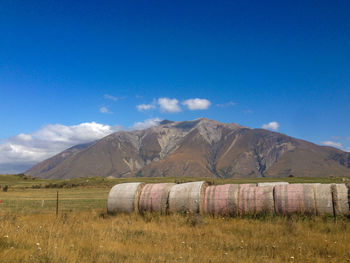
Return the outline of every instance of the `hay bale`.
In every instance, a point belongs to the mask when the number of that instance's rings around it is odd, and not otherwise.
[[[314,184],[315,202],[316,211],[317,215],[327,215],[325,214],[333,215],[333,208],[332,193],[331,184]]]
[[[256,184],[259,186],[271,186],[282,185],[286,185],[290,183],[287,182],[264,182]]]
[[[238,203],[239,210],[239,214],[244,215],[251,214],[255,214],[266,213],[273,214],[274,212],[273,186],[250,187],[244,186],[239,188]]]
[[[169,195],[169,211],[174,212],[179,212],[202,213],[204,207],[204,203],[205,191],[209,183],[202,181],[199,182],[193,182],[174,185],[171,189]]]
[[[336,216],[341,215],[349,215],[350,213],[349,208],[350,210],[350,192],[346,184],[333,184],[332,187],[333,198],[334,210]]]
[[[239,184],[240,189],[241,188],[246,187],[254,187],[258,185],[256,184]]]
[[[210,186],[206,188],[204,208],[204,214],[219,215],[225,216],[228,215],[232,216],[237,215],[238,209],[238,193],[239,185],[235,184],[226,184],[224,185]]]
[[[137,212],[138,208],[139,196],[142,190],[146,183],[135,182],[137,183],[124,183],[115,185],[110,191],[108,196],[107,207],[107,213],[118,213],[120,212],[127,213]]]
[[[167,211],[168,205],[168,200],[169,194],[171,187],[175,185],[174,183],[160,183],[156,184],[148,184],[144,186],[140,195],[139,202],[139,211],[142,212],[148,211],[149,212],[157,212],[164,213]]]
[[[290,184],[288,185],[278,185],[274,187],[275,211],[277,215],[290,215],[294,213],[307,214],[315,214],[316,212],[315,198],[314,189],[315,184]]]

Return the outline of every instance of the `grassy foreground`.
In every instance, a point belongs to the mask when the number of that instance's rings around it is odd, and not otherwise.
[[[28,178],[21,176],[0,176],[0,186],[9,185],[7,192],[0,191],[0,262],[150,262],[325,262],[350,262],[350,221],[346,219],[338,219],[336,223],[330,218],[305,218],[301,217],[289,218],[274,217],[251,219],[253,218],[215,218],[197,215],[182,215],[176,214],[163,216],[155,214],[137,215],[126,215],[122,214],[111,216],[106,214],[106,203],[109,190],[116,183],[132,181],[161,182],[180,180],[175,178],[140,178],[124,179],[84,178],[57,181]],[[342,182],[343,178],[286,178],[290,182]],[[229,180],[215,180],[214,184],[225,183],[247,183],[259,181],[268,181],[268,179],[233,179]],[[59,209],[59,217],[55,216],[57,190],[60,196]],[[188,177],[182,181],[195,181]]]
[[[250,219],[246,218],[215,218],[190,215],[170,215],[166,216],[152,215],[124,215],[108,216],[100,209],[90,211],[66,213],[62,214],[57,218],[51,214],[24,215],[6,214],[0,216],[0,262],[7,262],[350,262],[350,227],[348,221],[339,221],[335,224],[331,219],[313,218],[298,218],[294,220],[285,218]]]

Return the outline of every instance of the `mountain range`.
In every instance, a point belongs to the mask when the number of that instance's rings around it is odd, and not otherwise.
[[[232,123],[228,124],[204,118],[194,120],[177,122],[165,120],[158,125],[144,130],[126,131],[120,131],[109,135],[97,141],[81,145],[74,146],[36,165],[24,174],[31,176],[54,179],[93,176],[134,177],[171,177],[180,176],[226,178],[259,177],[284,177],[288,176],[309,177],[350,176],[350,153],[331,147],[318,145],[279,133],[261,129],[253,129]]]

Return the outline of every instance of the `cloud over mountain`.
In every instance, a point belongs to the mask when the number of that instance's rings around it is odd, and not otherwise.
[[[337,148],[343,148],[343,145],[342,144],[338,142],[328,141],[325,141],[321,142],[322,145],[329,146]]]
[[[104,114],[111,114],[112,112],[106,107],[104,106],[100,108],[99,111]]]
[[[263,129],[267,129],[277,131],[279,127],[279,126],[278,122],[274,121],[272,122],[267,123],[269,124],[263,124],[262,127]]]
[[[163,97],[165,98],[160,98],[158,99],[158,103],[160,106],[161,111],[166,112],[173,113],[180,112],[181,110],[180,106],[178,105],[179,101],[178,100],[174,98],[174,99],[167,98]]]
[[[146,111],[158,108],[161,112],[170,113],[175,113],[183,111],[180,105],[183,105],[187,107],[187,109],[192,111],[195,110],[204,110],[209,108],[211,104],[210,100],[197,98],[189,99],[185,100],[180,104],[178,99],[174,98],[162,97],[156,100],[154,99],[152,103],[146,104],[140,104],[135,107],[139,110],[137,111]]]
[[[111,126],[93,122],[89,122],[76,125],[68,126],[60,124],[52,124],[45,126],[39,130],[29,134],[20,134],[10,138],[0,145],[0,171],[6,173],[15,173],[20,172],[28,168],[34,164],[74,145],[85,143],[100,139],[112,133],[122,129],[120,126]]]
[[[160,125],[158,124],[162,121],[160,120],[162,119],[156,118],[152,119],[148,119],[142,122],[136,122],[131,128],[130,126],[130,130],[140,130],[149,128],[155,126]]]
[[[149,104],[141,104],[136,106],[139,111],[145,111],[153,109],[157,108],[155,107],[157,106],[153,103]]]
[[[204,110],[209,108],[211,104],[211,102],[210,101],[206,99],[195,98],[193,99],[189,99],[184,101],[182,104],[186,106],[190,110]]]

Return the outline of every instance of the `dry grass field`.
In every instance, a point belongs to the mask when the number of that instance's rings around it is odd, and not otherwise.
[[[350,262],[350,221],[346,218],[340,218],[335,222],[330,218],[313,218],[305,217],[283,218],[279,217],[251,218],[215,218],[197,215],[159,215],[155,214],[135,215],[120,214],[112,216],[106,214],[106,199],[111,186],[117,182],[113,180],[109,181],[94,178],[63,182],[25,179],[16,177],[0,176],[0,186],[6,184],[10,186],[7,192],[0,191],[0,262],[202,262]],[[60,195],[59,216],[55,217],[55,201],[57,189]],[[58,185],[48,189],[44,185],[66,183],[63,188]],[[42,183],[41,189],[33,189],[32,184]],[[158,178],[145,180],[163,181]],[[290,180],[305,180],[293,178]],[[71,187],[72,182],[77,186]]]
[[[0,262],[7,262],[350,262],[350,229],[349,222],[340,220],[336,224],[332,220],[317,218],[299,218],[294,220],[283,218],[253,219],[243,218],[215,218],[187,215],[170,215],[166,216],[150,215],[123,215],[109,216],[104,214],[104,210],[99,209],[80,212],[63,213],[57,218],[52,214],[36,214],[26,215],[6,214],[1,215],[0,236]]]

